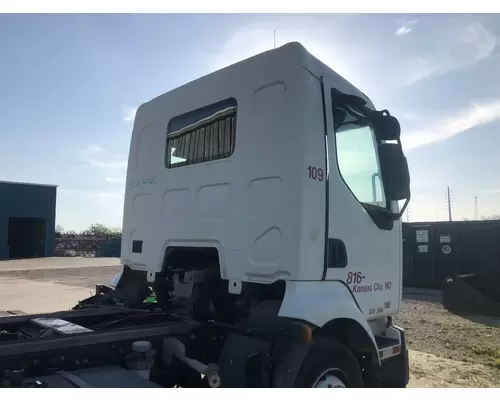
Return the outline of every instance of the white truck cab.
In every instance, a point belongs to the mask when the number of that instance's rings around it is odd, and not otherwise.
[[[402,242],[400,217],[410,198],[408,167],[401,148],[399,123],[386,111],[377,111],[366,95],[310,54],[299,43],[290,43],[215,72],[162,95],[140,106],[136,115],[131,141],[126,184],[121,261],[125,267],[121,281],[128,275],[142,273],[164,303],[185,307],[187,315],[198,321],[213,320],[236,324],[243,319],[255,321],[279,320],[298,321],[311,329],[314,345],[303,354],[292,385],[314,387],[405,386],[408,379],[408,362],[403,330],[392,325],[390,317],[399,311],[402,292]],[[404,200],[405,204],[400,211],[397,203]]]

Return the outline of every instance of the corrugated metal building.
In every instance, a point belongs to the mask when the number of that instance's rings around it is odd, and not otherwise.
[[[55,230],[56,196],[57,186],[11,182],[0,182],[0,260],[47,257],[52,255]]]
[[[403,283],[408,286],[414,286],[437,287],[442,285],[447,278],[459,275],[473,274],[483,276],[494,276],[500,274],[500,221],[468,221],[403,223]]]

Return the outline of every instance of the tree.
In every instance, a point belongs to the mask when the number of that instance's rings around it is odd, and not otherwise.
[[[500,220],[500,215],[496,214],[498,215],[482,216],[481,215],[481,219],[484,220]]]
[[[90,226],[86,232],[83,232],[94,236],[105,237],[111,237],[120,236],[121,234],[121,229],[116,227],[114,228],[110,228],[105,226],[105,225],[99,223],[95,223],[91,225]]]

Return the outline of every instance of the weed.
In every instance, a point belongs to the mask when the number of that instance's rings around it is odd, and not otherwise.
[[[494,358],[500,358],[500,348],[495,348],[488,346],[483,346],[473,345],[471,348],[474,353],[478,355],[491,357]]]

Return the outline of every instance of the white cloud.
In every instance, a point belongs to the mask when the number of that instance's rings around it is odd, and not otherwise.
[[[434,58],[430,56],[415,56],[408,60],[402,72],[404,76],[403,81],[403,85],[409,85],[422,80],[426,78],[439,71],[439,62]]]
[[[122,108],[122,112],[124,121],[129,122],[134,121],[137,110],[137,108],[135,107],[123,106]]]
[[[125,181],[125,179],[121,177],[106,177],[106,181],[110,183],[124,183]]]
[[[397,36],[403,36],[408,34],[413,30],[413,26],[415,26],[418,22],[418,20],[412,20],[410,21],[403,21],[402,26],[401,26],[393,33]]]
[[[112,153],[101,147],[101,146],[92,145],[87,147],[84,151],[80,152],[80,157],[83,163],[74,167],[79,168],[92,168],[100,172],[92,172],[92,174],[100,174],[99,178],[109,183],[121,183],[125,182],[125,178],[127,165],[127,154],[117,153]]]
[[[486,102],[478,103],[473,103],[467,108],[462,109],[455,114],[439,120],[427,128],[403,133],[402,138],[403,145],[407,150],[434,143],[448,139],[458,134],[477,126],[483,125],[500,119],[500,99],[495,99]]]
[[[214,55],[213,63],[209,67],[211,71],[217,70],[274,48],[273,31],[276,31],[276,48],[291,42],[300,42],[308,51],[347,79],[353,81],[357,80],[352,67],[346,60],[346,39],[335,40],[336,37],[343,38],[347,36],[344,30],[346,26],[345,22],[351,17],[347,15],[336,15],[334,20],[325,21],[315,17],[294,15],[283,17],[272,17],[263,19],[259,22],[241,26],[221,47],[220,52]],[[361,52],[365,50],[360,43],[357,49]]]
[[[106,170],[110,170],[114,171],[119,170],[125,170],[127,166],[127,155],[118,153],[111,153],[100,146],[90,145],[82,154],[81,156],[86,166],[89,166]]]
[[[495,34],[488,30],[476,17],[459,15],[451,17],[410,19],[398,20],[393,32],[395,36],[405,40],[394,40],[377,34],[372,37],[361,36],[354,31],[355,23],[351,16],[337,16],[332,20],[327,21],[309,16],[290,16],[279,18],[269,18],[257,23],[243,25],[220,47],[220,51],[213,56],[213,63],[207,66],[207,72],[216,70],[273,48],[273,30],[276,31],[276,47],[292,41],[300,41],[308,51],[356,86],[372,95],[406,87],[427,78],[470,67],[490,56],[497,43]]]
[[[413,29],[407,26],[403,26],[396,30],[394,34],[398,36],[402,36],[407,34],[411,32],[412,30]]]
[[[105,159],[87,158],[87,162],[90,166],[98,168],[109,169],[124,169],[128,166],[126,161],[121,159],[122,158],[116,155],[115,155],[112,157],[115,160]]]
[[[411,57],[404,61],[392,79],[396,79],[406,86],[435,75],[442,75],[453,71],[470,67],[490,56],[497,43],[496,35],[488,30],[480,22],[469,22],[468,24],[429,26],[427,33],[433,37],[432,47],[427,44],[427,48],[415,49],[423,52],[421,54]]]

